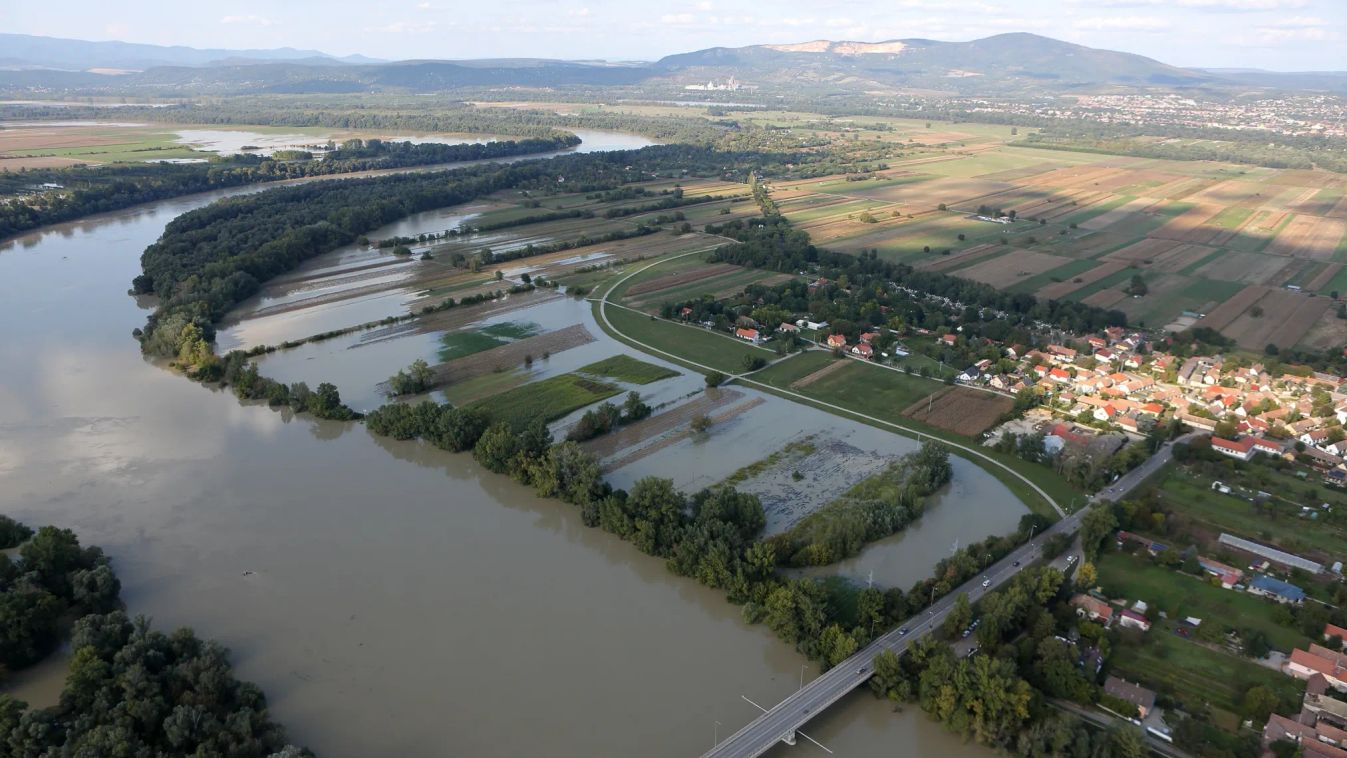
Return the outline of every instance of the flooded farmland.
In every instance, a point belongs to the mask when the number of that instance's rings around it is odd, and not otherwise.
[[[143,323],[147,306],[124,294],[143,250],[173,217],[213,198],[204,196],[164,202],[31,234],[0,247],[0,510],[30,523],[67,525],[114,557],[129,608],[165,626],[188,625],[230,647],[239,673],[267,691],[275,717],[321,756],[690,756],[739,726],[757,714],[740,696],[771,703],[797,688],[803,659],[762,627],[748,627],[720,594],[668,573],[662,562],[583,524],[574,510],[479,469],[471,458],[373,437],[358,425],[294,418],[188,381],[141,357],[129,332]],[[659,471],[699,487],[689,472],[720,478],[770,452],[807,426],[821,425],[850,445],[889,456],[913,443],[811,414],[768,398],[700,440],[681,441],[611,474],[614,479]],[[913,708],[899,715],[866,694],[856,694],[805,730],[840,755],[990,755],[947,734]],[[374,401],[375,384],[401,365],[438,348],[435,335],[421,333],[359,347],[333,340],[270,356],[261,363],[265,374],[336,382],[345,394]],[[538,375],[568,371],[614,352],[582,302],[558,298],[489,318],[560,326],[578,317],[597,339],[533,364]],[[345,313],[332,303],[315,307],[312,324],[277,318],[269,333],[242,320],[221,338],[263,342],[399,311],[405,304],[392,298]],[[955,524],[1015,502],[1012,494],[970,464],[957,463],[951,498],[967,504]],[[700,385],[700,377],[685,374],[644,388],[652,404],[670,402]],[[370,263],[347,251],[313,262],[331,274]],[[771,755],[812,756],[823,752],[805,743]],[[940,503],[915,528],[924,528],[956,502]],[[24,693],[51,692],[50,680],[23,683]],[[59,679],[63,667],[53,662],[46,676]]]

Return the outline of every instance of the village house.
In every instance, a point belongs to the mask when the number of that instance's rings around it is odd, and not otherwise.
[[[1280,603],[1300,605],[1305,598],[1305,591],[1299,587],[1266,575],[1261,574],[1253,577],[1250,581],[1247,589],[1249,593],[1273,599]]]
[[[1145,615],[1133,609],[1122,609],[1118,618],[1118,622],[1121,627],[1141,629],[1144,632],[1150,629],[1151,623]]]
[[[1326,623],[1324,628],[1323,635],[1325,641],[1329,641],[1332,637],[1336,637],[1342,641],[1347,642],[1347,629],[1330,623]]]
[[[851,348],[851,353],[866,360],[872,360],[874,353],[874,349],[868,343],[859,343]]]
[[[1106,627],[1110,625],[1113,619],[1114,611],[1113,607],[1106,602],[1085,594],[1077,594],[1070,600],[1070,604],[1076,608],[1077,615],[1092,621],[1097,621]]]
[[[788,322],[782,322],[776,329],[777,333],[795,334],[799,332],[800,328],[796,324],[792,324]]]
[[[1212,559],[1199,556],[1198,561],[1199,565],[1207,573],[1218,578],[1223,588],[1230,589],[1243,580],[1243,571]]]
[[[1135,706],[1137,710],[1137,719],[1145,719],[1154,708],[1156,696],[1154,692],[1137,684],[1110,675],[1106,678],[1103,688],[1104,694]]]
[[[952,333],[948,334],[944,334],[939,340],[946,345],[951,346],[955,345],[957,341],[957,335]]]
[[[754,344],[760,344],[762,340],[758,330],[740,327],[735,329],[735,336],[741,339],[752,342]]]
[[[1330,686],[1336,689],[1347,691],[1347,655],[1312,643],[1307,650],[1294,649],[1283,665],[1283,672],[1298,679],[1307,680],[1316,675],[1322,675]]]
[[[1331,731],[1319,729],[1311,725],[1275,713],[1271,714],[1263,732],[1263,744],[1268,745],[1281,741],[1299,744],[1300,754],[1306,758],[1347,758],[1347,750],[1335,745],[1330,734],[1342,731],[1335,729]]]
[[[1253,438],[1247,436],[1237,440],[1230,440],[1219,437],[1211,436],[1211,450],[1242,461],[1249,461],[1255,453],[1254,449]]]
[[[826,340],[826,345],[831,348],[836,348],[845,347],[846,343],[846,339],[845,335],[839,334],[830,334]]]
[[[1059,345],[1050,345],[1046,348],[1050,360],[1059,363],[1069,363],[1075,361],[1078,352],[1074,349]]]

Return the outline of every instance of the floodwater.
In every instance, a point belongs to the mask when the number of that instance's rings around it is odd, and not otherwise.
[[[190,382],[141,357],[129,333],[143,322],[147,305],[125,295],[142,251],[173,217],[223,194],[166,201],[46,230],[0,245],[0,510],[29,523],[66,525],[113,557],[129,611],[154,617],[160,629],[186,625],[231,647],[238,673],[267,691],[274,716],[321,756],[695,756],[757,714],[741,695],[768,706],[797,688],[803,659],[760,626],[748,627],[720,594],[669,574],[661,562],[600,531],[583,527],[575,510],[477,468],[470,457],[374,438],[358,425],[291,417]],[[914,710],[898,715],[863,693],[813,721],[806,731],[840,755],[990,756],[952,736]],[[822,756],[805,743],[772,752],[774,756]]]

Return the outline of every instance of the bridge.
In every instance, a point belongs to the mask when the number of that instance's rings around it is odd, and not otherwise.
[[[878,654],[886,650],[901,654],[910,646],[935,632],[944,621],[959,594],[967,593],[971,602],[1007,582],[1020,571],[1042,556],[1042,542],[1057,534],[1075,534],[1087,509],[1082,509],[1052,525],[1032,542],[1021,546],[988,569],[946,595],[922,613],[873,641],[868,646],[812,681],[704,754],[702,758],[754,758],[762,755],[779,742],[795,745],[797,731],[812,718],[866,682],[873,673],[873,661]],[[983,588],[984,576],[991,584]]]
[[[1054,524],[1028,544],[1021,546],[988,569],[946,595],[925,611],[875,640],[862,650],[812,681],[704,754],[702,758],[754,758],[762,755],[779,742],[795,745],[798,730],[812,718],[867,681],[873,673],[873,661],[878,654],[887,650],[900,654],[918,641],[934,633],[944,621],[959,594],[967,593],[971,602],[1000,586],[1042,556],[1042,541],[1058,534],[1075,534],[1089,508],[1084,507]],[[1172,458],[1172,443],[1166,443],[1149,459],[1091,499],[1097,503],[1119,500]],[[1173,442],[1187,442],[1200,434],[1190,433]],[[990,584],[983,588],[984,577]]]

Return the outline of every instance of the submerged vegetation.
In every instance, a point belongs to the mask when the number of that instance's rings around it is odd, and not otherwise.
[[[952,475],[947,449],[935,442],[925,442],[919,450],[903,456],[882,472],[859,482],[838,499],[809,515],[788,531],[772,538],[771,542],[788,565],[797,566],[830,564],[859,553],[865,544],[900,531],[924,512],[926,498],[949,482]]]

